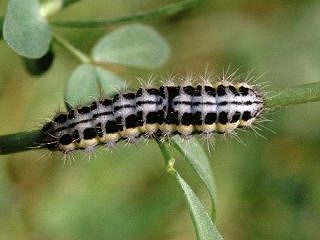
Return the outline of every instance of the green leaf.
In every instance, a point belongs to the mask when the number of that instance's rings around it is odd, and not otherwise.
[[[109,71],[106,70],[100,67],[96,67],[96,71],[98,78],[99,83],[102,89],[103,95],[107,97],[110,97],[122,90],[126,89],[126,85],[124,81],[118,76]]]
[[[102,96],[112,96],[116,93],[125,88],[125,83],[116,75],[102,68],[87,64],[82,64],[73,72],[70,78],[67,83],[65,91],[65,102],[70,106],[76,106],[82,104],[86,104]]]
[[[198,198],[191,188],[179,174],[176,170],[174,175],[179,185],[183,192],[188,205],[193,224],[195,228],[196,234],[198,240],[219,240],[223,239],[216,227]]]
[[[155,68],[164,64],[169,57],[170,49],[166,41],[153,29],[143,25],[133,24],[121,28],[107,35],[100,40],[93,49],[92,54],[93,59],[98,62],[115,63],[138,68]]]
[[[179,185],[183,192],[188,205],[193,224],[194,225],[197,237],[198,240],[218,240],[223,239],[213,222],[200,201],[193,191],[190,187],[180,175],[174,167],[175,159],[171,155],[167,148],[166,143],[158,140],[157,142],[160,148],[162,154],[164,158],[168,172],[174,175]]]
[[[20,55],[29,58],[39,58],[45,54],[48,50],[50,45],[51,39],[51,34],[47,20],[42,17],[40,11],[40,5],[38,0],[10,0],[8,4],[7,11],[4,22],[3,31],[3,35],[4,39],[13,50]]]
[[[210,165],[210,162],[207,155],[203,149],[199,142],[195,137],[187,141],[183,140],[180,136],[174,136],[173,139],[173,146],[181,153],[196,172],[206,187],[209,193],[210,198],[212,207],[212,218],[215,219],[215,199],[216,199],[214,179],[212,173],[213,172]]]
[[[70,78],[67,83],[65,91],[65,102],[69,105],[74,107],[80,104],[85,104],[90,102],[96,98],[100,96],[98,78],[95,67],[87,64],[83,64],[76,68],[76,69],[72,74]]]

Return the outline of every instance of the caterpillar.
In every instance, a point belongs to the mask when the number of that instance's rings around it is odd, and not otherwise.
[[[214,133],[231,133],[238,128],[246,128],[251,126],[264,110],[264,97],[255,87],[245,82],[234,83],[224,80],[214,84],[206,83],[200,85],[184,84],[179,85],[171,84],[166,84],[156,88],[140,88],[136,91],[130,91],[117,94],[113,97],[93,101],[88,105],[77,107],[65,112],[57,113],[54,118],[43,126],[39,143],[51,150],[66,153],[79,149],[92,150],[98,145],[103,144],[108,147],[113,147],[119,140],[125,140],[132,143],[142,136],[149,138],[168,138],[174,134],[178,134],[185,138],[198,134],[210,136]]]

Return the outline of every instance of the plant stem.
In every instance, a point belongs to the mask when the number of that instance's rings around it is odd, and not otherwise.
[[[166,144],[158,139],[156,140],[158,144],[166,164],[167,172],[173,175],[177,172],[176,171],[174,168],[175,159],[172,157],[168,149],[167,148]]]
[[[287,106],[300,104],[302,103],[320,101],[320,82],[315,82],[290,88],[282,89],[277,91],[273,91],[273,97],[266,100],[266,107],[269,109],[274,109],[283,108]],[[38,131],[33,131],[31,132],[20,132],[18,133],[0,136],[0,155],[29,150],[35,147],[39,147],[36,145],[40,132]],[[165,159],[168,171],[174,170],[173,166],[174,160],[171,156],[164,142],[158,141],[159,146],[163,155]]]
[[[104,27],[113,24],[125,23],[133,21],[149,20],[161,17],[166,17],[174,15],[193,7],[197,6],[202,0],[185,0],[180,2],[172,4],[156,9],[144,12],[139,12],[131,15],[112,18],[104,19],[91,20],[71,21],[50,21],[50,24],[61,27],[76,28],[89,28]]]
[[[3,17],[0,17],[0,41],[3,37],[2,33],[3,31],[2,28],[3,30],[3,26],[4,18]]]
[[[292,105],[295,105],[308,102],[313,102],[320,101],[320,82],[314,82],[316,83],[311,83],[298,86],[297,86],[290,88],[281,89],[277,91],[273,91],[271,94],[274,96],[267,100],[266,107],[269,109],[276,109]]]
[[[78,49],[76,48],[66,40],[54,33],[52,35],[54,41],[67,50],[73,55],[81,62],[84,64],[89,64],[93,63],[93,59],[92,61],[91,58]]]
[[[63,6],[66,7],[70,5],[79,1],[81,0],[63,0]]]
[[[40,136],[40,131],[36,130],[35,131],[27,132],[22,132],[11,134],[0,136],[0,155],[2,154],[6,154],[18,152],[23,151],[30,150],[34,148],[39,148],[38,144],[37,143]]]

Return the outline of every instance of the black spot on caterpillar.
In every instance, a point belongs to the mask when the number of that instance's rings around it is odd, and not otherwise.
[[[154,88],[140,88],[136,91],[116,94],[113,98],[108,98],[94,101],[88,105],[75,108],[68,111],[59,113],[50,121],[45,124],[42,129],[39,144],[51,150],[61,151],[65,153],[78,149],[92,150],[97,145],[102,144],[112,148],[119,140],[126,140],[133,143],[141,136],[148,138],[168,138],[177,133],[186,139],[194,134],[209,136],[214,133],[231,133],[238,128],[250,127],[264,110],[264,98],[261,93],[248,83],[242,82],[234,84],[225,80],[212,85],[208,83],[194,86],[190,85],[177,85],[169,84]]]

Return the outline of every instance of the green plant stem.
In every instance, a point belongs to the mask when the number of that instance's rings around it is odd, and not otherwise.
[[[175,159],[171,156],[169,151],[165,143],[157,139],[157,142],[159,146],[161,152],[164,158],[167,170],[167,172],[173,175],[176,173],[176,169],[175,171],[174,166]]]
[[[267,100],[266,104],[266,108],[271,109],[276,109],[281,108],[292,105],[295,105],[308,102],[313,102],[320,101],[320,82],[314,82],[316,83],[312,83],[296,86],[291,88],[279,89],[281,90],[270,92],[274,96]]]
[[[88,56],[78,49],[76,48],[66,40],[54,33],[51,35],[53,36],[53,40],[58,44],[63,47],[67,50],[78,59],[78,60],[84,64],[89,64],[93,63],[93,60]]]
[[[50,21],[50,24],[61,27],[76,28],[89,28],[104,27],[113,24],[128,23],[126,22],[149,20],[161,17],[166,17],[174,15],[193,7],[197,6],[202,0],[185,0],[180,2],[171,4],[160,8],[148,11],[143,12],[139,12],[131,15],[112,18],[104,19],[89,20],[73,21]]]
[[[3,37],[3,36],[2,32],[4,19],[3,17],[0,17],[0,41]]]
[[[40,136],[40,131],[36,130],[34,131],[26,132],[22,132],[11,134],[0,136],[0,154],[6,154],[24,151],[33,149],[34,148],[39,148],[38,144],[37,143]]]
[[[79,1],[81,0],[63,0],[63,7],[66,7],[70,5]]]
[[[281,89],[277,91],[273,91],[273,97],[266,100],[266,107],[271,110],[272,109],[285,108],[283,107],[309,102],[313,102],[320,101],[320,82],[316,82],[289,88]],[[31,132],[21,132],[13,134],[5,135],[0,136],[0,154],[6,154],[29,150],[36,146],[35,144],[39,136],[39,131],[35,131]],[[164,143],[160,141],[158,141],[162,153],[165,158],[168,171],[174,170],[173,166],[174,160],[171,156]]]

